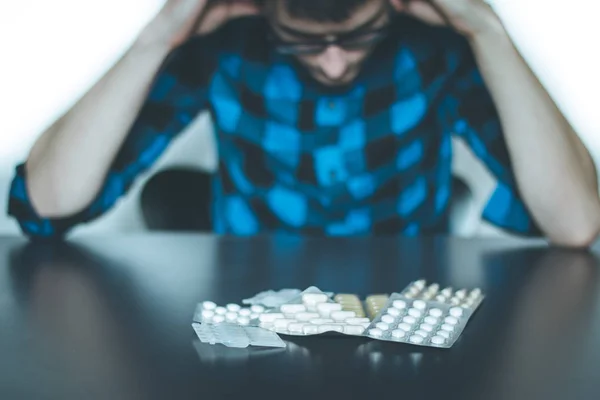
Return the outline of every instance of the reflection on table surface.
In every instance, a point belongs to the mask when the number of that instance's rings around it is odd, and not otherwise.
[[[25,397],[98,398],[150,399],[155,398],[224,398],[268,390],[267,397],[285,393],[287,397],[330,393],[355,397],[394,393],[428,397],[451,394],[462,399],[577,398],[600,390],[594,371],[600,360],[600,314],[598,310],[598,260],[596,254],[547,248],[537,243],[447,239],[339,239],[333,240],[282,238],[237,239],[181,235],[158,235],[99,239],[59,244],[27,243],[10,239],[0,240],[0,285],[2,289],[0,343],[5,365],[0,372],[0,393]],[[481,287],[487,296],[458,342],[450,351],[331,335],[316,338],[283,336],[287,349],[230,349],[198,343],[190,326],[195,304],[200,301],[237,302],[264,289],[319,287],[324,290],[359,294],[390,293],[421,277],[453,287]]]

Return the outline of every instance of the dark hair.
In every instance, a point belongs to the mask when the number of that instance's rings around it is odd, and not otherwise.
[[[276,1],[284,4],[289,14],[295,17],[302,18],[319,22],[343,22],[350,18],[353,12],[359,7],[371,0],[256,0],[259,4],[263,6]]]

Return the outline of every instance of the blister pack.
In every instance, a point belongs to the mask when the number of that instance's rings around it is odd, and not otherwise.
[[[468,321],[483,300],[483,295],[479,289],[474,289],[469,293],[464,289],[455,292],[450,288],[442,290],[438,296],[439,285],[434,284],[427,287],[425,281],[416,281],[407,287],[401,294],[397,293],[392,294],[384,308],[368,327],[365,335],[373,339],[407,343],[424,346],[450,348],[456,341],[464,329]]]
[[[358,317],[355,311],[343,311],[342,303],[332,302],[328,294],[315,287],[310,287],[293,300],[280,306],[278,310],[261,314],[259,318],[259,326],[281,334],[300,336],[316,335],[328,332],[336,332],[349,335],[362,336],[370,321],[368,318]]]
[[[286,343],[281,340],[277,334],[257,327],[246,327],[230,323],[210,324],[193,323],[192,326],[201,342],[212,344],[222,344],[228,347],[237,348],[245,348],[250,346],[273,347],[286,347]]]
[[[210,324],[220,324],[225,322],[244,326],[257,325],[259,316],[265,312],[266,308],[261,305],[253,305],[250,307],[242,308],[240,305],[232,303],[225,306],[219,306],[215,303],[211,301],[205,301],[198,304],[194,312],[193,321]]]

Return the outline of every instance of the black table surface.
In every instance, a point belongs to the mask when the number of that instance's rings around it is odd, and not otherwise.
[[[29,243],[23,238],[0,238],[0,399],[233,399],[344,398],[471,399],[594,399],[600,397],[600,285],[598,251],[582,252],[547,248],[543,243],[484,239],[472,240],[444,238],[299,239],[289,238],[225,238],[180,234],[158,234],[83,238],[60,244]],[[262,290],[316,286],[326,291],[366,294],[400,292],[410,281],[423,278],[453,287],[482,288],[487,296],[452,349],[435,349],[349,337],[284,337],[287,349],[235,349],[199,344],[190,325],[195,304],[207,299],[220,303],[237,302]]]

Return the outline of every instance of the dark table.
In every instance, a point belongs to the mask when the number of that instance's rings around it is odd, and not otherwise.
[[[324,239],[262,238],[246,239],[183,235],[91,237],[60,244],[29,243],[21,238],[0,238],[0,399],[250,399],[327,398],[486,399],[596,399],[600,394],[600,282],[598,258],[592,253],[545,248],[543,243],[495,240],[467,240],[436,238]],[[264,289],[317,286],[325,290],[356,293],[360,295],[398,291],[420,277],[456,287],[481,287],[488,296],[454,347],[448,351],[348,337],[285,338],[287,349],[234,349],[198,344],[190,324],[196,302],[209,299],[220,303],[237,302]]]

